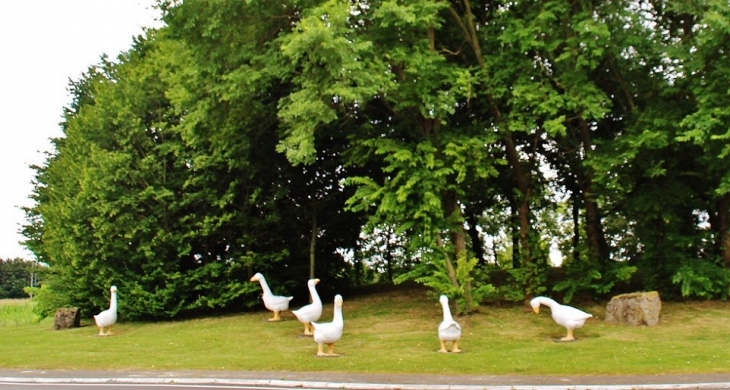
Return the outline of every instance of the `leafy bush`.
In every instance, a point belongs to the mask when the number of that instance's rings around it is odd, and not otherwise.
[[[603,274],[600,270],[598,265],[583,261],[576,261],[565,264],[566,274],[565,280],[558,282],[552,290],[565,293],[564,302],[570,302],[575,294],[580,293],[585,293],[601,295],[607,294],[614,288],[617,283],[628,281],[638,268],[622,262],[609,262]]]
[[[501,297],[508,301],[516,302],[524,300],[526,297],[531,296],[539,295],[547,290],[546,285],[547,278],[546,265],[542,265],[534,263],[529,263],[519,268],[515,268],[507,270],[510,277],[507,284],[499,288],[498,292]]]
[[[67,305],[62,296],[53,290],[47,282],[41,286],[35,293],[36,294],[33,299],[34,305],[32,311],[41,319],[42,319],[54,316],[56,309]]]
[[[730,270],[707,260],[697,260],[690,262],[686,261],[682,263],[677,271],[672,277],[672,283],[679,285],[683,297],[689,297],[691,296],[710,299],[718,297],[726,300],[730,292]]]
[[[459,314],[468,313],[476,309],[478,303],[495,294],[497,290],[492,284],[487,283],[488,279],[486,274],[474,271],[478,260],[474,258],[467,260],[465,256],[460,256],[456,264],[455,270],[458,286],[454,285],[448,275],[447,267],[444,261],[425,261],[417,265],[409,272],[399,276],[393,281],[397,284],[409,280],[413,280],[432,289],[429,293],[436,297],[443,294],[456,302]],[[471,295],[472,306],[470,305],[466,295]]]

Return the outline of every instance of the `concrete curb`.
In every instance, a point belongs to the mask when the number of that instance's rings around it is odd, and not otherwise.
[[[590,385],[469,385],[391,384],[338,382],[281,380],[220,378],[148,377],[144,378],[134,377],[90,377],[86,378],[74,377],[0,377],[0,383],[73,384],[122,384],[145,385],[219,385],[234,388],[238,386],[253,386],[288,389],[292,388],[315,389],[386,390],[625,390],[635,389],[640,390],[730,389],[730,382],[691,383],[671,384],[632,384],[608,385],[602,384]]]

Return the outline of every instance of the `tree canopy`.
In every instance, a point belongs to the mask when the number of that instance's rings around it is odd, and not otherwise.
[[[258,287],[247,282],[252,273],[263,272],[284,292],[305,295],[305,275],[321,277],[333,289],[385,279],[414,279],[456,299],[462,312],[491,299],[524,300],[539,293],[604,296],[626,285],[658,290],[666,297],[726,298],[730,289],[730,117],[728,113],[730,13],[724,0],[688,3],[671,0],[517,1],[430,0],[306,1],[159,0],[164,26],[136,38],[131,48],[113,60],[105,57],[69,86],[73,99],[66,111],[56,149],[36,171],[35,205],[27,209],[26,244],[52,271],[44,285],[47,309],[59,301],[87,308],[104,306],[106,288],[113,283],[120,288],[120,311],[130,318],[167,318],[216,310],[236,310],[258,304]],[[554,272],[549,256],[562,253],[561,272]]]
[[[29,261],[19,258],[12,259],[0,259],[0,299],[13,299],[26,298],[31,295],[38,284],[43,278],[47,268],[35,262]]]

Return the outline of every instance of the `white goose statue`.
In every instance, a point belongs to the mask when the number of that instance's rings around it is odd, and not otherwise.
[[[319,320],[323,309],[321,300],[316,289],[316,285],[320,282],[320,279],[315,278],[313,279],[309,279],[307,283],[311,298],[311,303],[291,312],[297,317],[297,319],[304,324],[304,335],[309,336],[313,335],[311,328],[311,322]]]
[[[110,290],[111,294],[110,303],[109,309],[105,310],[98,314],[94,316],[95,323],[99,329],[99,336],[106,336],[113,335],[112,330],[112,326],[116,323],[118,315],[117,314],[117,286],[111,286]]]
[[[267,321],[281,321],[280,312],[288,310],[289,304],[293,297],[291,296],[282,296],[274,295],[268,285],[264,277],[261,273],[257,273],[249,280],[252,282],[258,281],[260,284],[263,291],[262,299],[265,307],[269,310],[273,312],[274,316]]]
[[[539,309],[540,305],[548,306],[551,310],[552,317],[557,324],[567,328],[567,335],[559,340],[563,341],[574,341],[573,330],[580,328],[585,324],[585,320],[593,316],[590,314],[582,311],[574,307],[560,304],[554,300],[550,298],[542,296],[534,297],[530,302],[530,305],[535,313],[539,313]]]
[[[334,343],[340,340],[343,332],[344,324],[342,309],[343,300],[341,295],[337,294],[334,299],[334,312],[333,321],[328,323],[319,323],[313,322],[310,324],[314,327],[313,338],[318,345],[318,351],[317,356],[340,356],[334,353]],[[324,354],[323,349],[324,344],[328,344],[328,352]]]
[[[451,352],[457,353],[462,351],[458,347],[458,342],[461,336],[461,327],[453,318],[450,311],[448,297],[445,295],[441,295],[439,301],[442,307],[443,315],[443,319],[438,328],[438,334],[441,346],[439,352],[443,353],[447,353],[446,342],[450,341],[452,344]]]

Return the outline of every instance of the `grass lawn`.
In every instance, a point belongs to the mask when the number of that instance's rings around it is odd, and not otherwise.
[[[84,319],[80,328],[54,331],[50,319],[34,323],[29,301],[0,301],[0,368],[64,369],[249,370],[282,371],[328,371],[374,373],[406,373],[498,375],[502,374],[549,375],[711,373],[730,372],[730,302],[664,303],[660,324],[653,327],[636,327],[605,323],[605,303],[575,305],[594,315],[583,328],[575,331],[577,342],[561,343],[553,341],[565,335],[565,330],[554,323],[546,307],[537,315],[520,306],[483,306],[479,313],[455,319],[462,324],[461,354],[440,354],[436,329],[443,316],[437,300],[428,297],[424,289],[410,286],[368,296],[344,297],[345,334],[335,347],[338,358],[317,358],[315,341],[301,335],[303,327],[289,311],[282,314],[284,322],[268,323],[270,313],[265,311],[220,317],[159,323],[132,323],[121,320],[111,337],[99,337],[91,318]],[[327,299],[321,321],[331,321],[332,302]]]

